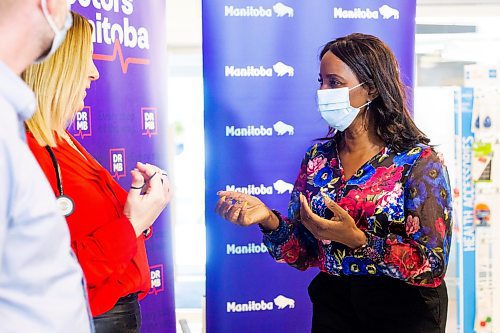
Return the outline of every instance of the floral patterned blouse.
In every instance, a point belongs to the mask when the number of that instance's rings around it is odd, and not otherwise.
[[[273,257],[301,270],[314,267],[333,275],[384,275],[405,281],[409,284],[430,287],[438,287],[444,277],[448,261],[451,236],[451,197],[449,181],[446,168],[438,154],[428,146],[419,145],[410,150],[397,153],[387,146],[360,168],[350,179],[346,180],[334,140],[314,145],[307,151],[294,187],[288,209],[288,219],[275,212],[281,220],[278,229],[271,232],[264,232],[264,242]],[[351,215],[360,229],[366,233],[368,243],[355,251],[340,243],[316,239],[301,223],[299,194],[303,193],[316,214],[327,219],[332,218],[332,213],[325,205],[321,192],[325,193]]]

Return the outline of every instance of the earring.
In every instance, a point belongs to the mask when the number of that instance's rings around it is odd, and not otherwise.
[[[363,126],[364,130],[368,131],[368,123],[367,118],[368,116],[369,104],[368,104],[365,109],[364,114],[365,112],[363,119]]]

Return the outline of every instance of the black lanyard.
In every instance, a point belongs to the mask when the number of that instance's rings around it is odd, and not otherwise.
[[[60,174],[60,170],[58,162],[54,153],[51,147],[49,146],[45,146],[45,147],[48,152],[50,156],[55,170],[57,185],[57,187],[59,191],[59,196],[63,196],[64,195],[63,190],[62,178]]]
[[[56,176],[57,185],[59,193],[59,196],[57,196],[57,203],[60,210],[63,216],[67,217],[73,213],[75,205],[72,199],[64,194],[61,174],[59,165],[55,155],[51,147],[46,145],[45,147],[49,154],[51,158],[54,168]]]

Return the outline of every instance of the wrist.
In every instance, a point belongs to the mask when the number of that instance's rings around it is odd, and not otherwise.
[[[354,250],[362,247],[367,244],[368,239],[366,235],[363,231],[358,228],[357,227],[354,231],[353,235],[354,235],[351,240],[350,244],[348,244],[349,247]]]
[[[272,231],[276,230],[279,226],[279,222],[280,222],[278,218],[275,214],[275,213],[270,210],[268,210],[268,217],[264,222],[260,223],[261,228],[265,231]]]
[[[126,216],[134,231],[136,236],[136,238],[142,235],[145,230],[142,226],[141,223],[138,223],[137,220],[133,219],[132,217],[124,215]]]
[[[132,220],[129,219],[130,223],[131,223],[135,233],[136,237],[138,237],[142,234],[144,230],[140,227],[138,225],[134,224]]]

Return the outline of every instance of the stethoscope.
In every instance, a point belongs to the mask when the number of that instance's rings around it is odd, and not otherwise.
[[[59,196],[56,198],[58,206],[63,216],[67,217],[71,215],[74,211],[75,205],[73,200],[68,196],[64,195],[62,179],[58,162],[54,153],[50,146],[45,146],[45,147],[49,154],[51,158],[55,171]]]

